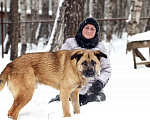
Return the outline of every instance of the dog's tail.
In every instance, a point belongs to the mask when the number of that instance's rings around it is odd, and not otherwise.
[[[5,85],[8,80],[8,73],[9,75],[11,68],[10,70],[9,63],[4,70],[2,72],[0,76],[0,91],[2,91]]]

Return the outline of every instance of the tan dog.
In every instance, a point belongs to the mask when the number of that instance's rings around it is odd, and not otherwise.
[[[73,105],[74,113],[80,113],[79,96],[79,92],[81,88],[81,86],[85,85],[88,81],[88,77],[92,77],[101,70],[100,63],[100,58],[103,57],[107,58],[107,56],[101,52],[100,51],[80,50],[75,50],[69,51],[65,50],[67,51],[50,52],[38,53],[34,53],[26,54],[22,56],[17,58],[6,66],[6,67],[1,74],[0,79],[0,91],[3,89],[6,82],[8,83],[8,87],[10,90],[14,98],[14,102],[11,108],[8,113],[8,116],[14,119],[15,120],[17,120],[18,115],[20,110],[30,101],[33,95],[35,87],[35,83],[37,82],[54,87],[60,91],[60,98],[62,102],[62,106],[63,112],[65,117],[70,117],[69,97],[70,97]]]

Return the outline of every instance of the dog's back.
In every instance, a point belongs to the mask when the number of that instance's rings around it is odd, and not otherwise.
[[[2,72],[0,76],[0,91],[4,88],[5,84],[8,80],[8,76],[12,73],[16,73],[16,75],[20,73],[20,74],[24,73],[24,74],[28,73],[33,70],[34,71],[35,79],[36,80],[41,83],[49,85],[52,84],[56,84],[54,83],[47,83],[48,79],[53,78],[54,80],[55,76],[56,76],[61,79],[64,69],[65,69],[64,64],[66,65],[65,61],[66,62],[68,62],[68,56],[70,59],[71,53],[70,51],[59,51],[57,52],[47,52],[31,53],[23,55],[17,58],[6,66],[4,70]],[[57,78],[55,81],[57,82]],[[54,86],[56,85],[51,85]],[[48,72],[49,71],[51,72]],[[49,77],[50,76],[52,77]]]

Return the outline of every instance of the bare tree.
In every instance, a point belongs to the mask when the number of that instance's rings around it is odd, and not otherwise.
[[[106,7],[105,5],[106,9],[106,16],[104,17],[108,18],[112,18],[113,14],[112,15],[113,7],[113,0],[105,0],[105,3]],[[111,21],[107,21],[107,25],[106,36],[107,41],[111,41],[112,37],[113,29],[113,22]]]
[[[40,20],[39,19],[39,0],[32,0],[32,5],[31,9],[32,7],[31,11],[32,15],[31,13],[32,21]],[[31,34],[32,32],[31,37],[31,43],[38,44],[38,42],[36,38],[36,32],[38,27],[38,23],[32,23],[31,26]]]
[[[65,3],[63,2],[64,3],[59,3],[59,6],[57,11],[57,15],[55,21],[55,22],[52,33],[50,38],[49,43],[52,42],[51,46],[50,51],[56,51],[60,49],[62,44],[63,44],[64,38],[64,13],[65,9],[63,5]],[[58,16],[59,14],[59,18]]]
[[[59,10],[60,10],[60,16],[58,20],[57,22],[57,28],[56,28],[52,44],[51,49],[51,51],[55,51],[59,50],[64,42],[65,42],[67,38],[74,37],[77,30],[81,21],[83,20],[84,10],[84,8],[83,10],[85,0],[65,0]],[[60,22],[58,22],[58,21],[62,21]]]
[[[144,17],[146,17],[144,16],[150,17],[150,6],[149,8],[150,4],[150,0],[144,0],[142,5],[141,16]],[[140,32],[144,32],[148,30],[150,30],[150,26],[149,28],[150,24],[150,20],[148,19],[146,20],[141,20],[140,23]]]
[[[147,20],[144,30],[145,31],[146,31],[150,30],[150,20]],[[150,7],[148,7],[147,11],[148,15],[146,16],[150,17]],[[150,6],[150,0],[148,0],[148,5],[146,6]]]
[[[19,34],[19,20],[18,5],[18,0],[14,0],[12,1],[11,2],[11,7],[12,5],[11,14],[12,23],[11,30],[12,33],[11,34],[11,51],[10,60],[13,60],[18,57],[18,48]]]
[[[132,8],[130,12],[131,12],[130,17],[132,18],[129,19],[128,26],[128,35],[133,35],[139,33],[139,27],[140,19],[142,4],[142,0],[132,0]]]
[[[12,31],[11,33],[12,25],[13,24],[8,24],[6,28],[8,29],[6,31],[8,35],[8,41],[7,39],[6,44],[4,52],[5,54],[9,54],[8,53],[11,43],[11,36],[10,38]],[[7,14],[7,11],[5,14],[6,18],[8,21],[12,21],[12,15],[11,15],[12,10],[11,9],[12,9],[12,5],[10,1],[11,6],[10,4],[10,13],[10,14]],[[7,1],[6,0],[6,2],[7,2]]]
[[[117,17],[120,18],[124,18],[126,13],[125,9],[126,11],[127,1],[128,0],[120,0],[119,9],[118,8],[119,13]],[[118,26],[117,35],[120,39],[122,37],[123,31],[125,27],[126,23],[125,25],[125,21],[118,21]]]
[[[83,19],[84,15],[83,17],[84,13],[83,15],[84,11],[84,8],[83,10],[84,6],[85,0],[65,0],[65,4],[64,5],[65,9],[64,22],[65,25],[64,30],[64,43],[66,39],[72,37],[74,37],[76,32],[78,29],[80,23]]]
[[[93,17],[98,18],[104,18],[104,14],[105,0],[95,0],[93,4]],[[104,22],[100,21],[102,22],[99,22],[100,29],[99,34],[99,36],[100,40],[104,40],[104,32],[105,34],[104,27]]]
[[[21,51],[21,55],[25,54],[27,45],[26,44],[26,23],[21,23],[20,26],[20,39],[22,46]],[[26,21],[26,5],[25,7],[26,3],[24,0],[20,0],[20,6],[21,10],[20,17],[20,21]]]
[[[84,9],[84,18],[85,18],[90,15],[89,10],[89,4],[90,0],[86,0],[85,2]]]
[[[48,15],[49,9],[49,3],[48,5],[49,1],[50,0],[43,0],[42,14],[41,17],[42,20],[48,20],[49,18],[49,13]],[[49,23],[41,23],[40,31],[39,34],[38,38],[39,38],[43,37],[48,39],[49,32],[48,27]]]

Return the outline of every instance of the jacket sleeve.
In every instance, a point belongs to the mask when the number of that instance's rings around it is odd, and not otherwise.
[[[66,41],[62,46],[60,50],[71,50],[71,48],[68,42],[68,40],[66,40]]]
[[[103,44],[102,45],[100,51],[106,54],[107,55],[107,59],[102,57],[100,60],[101,64],[101,70],[99,75],[95,77],[97,78],[96,79],[101,81],[105,87],[106,83],[107,84],[109,79],[111,75],[111,66],[110,61],[107,50]]]

